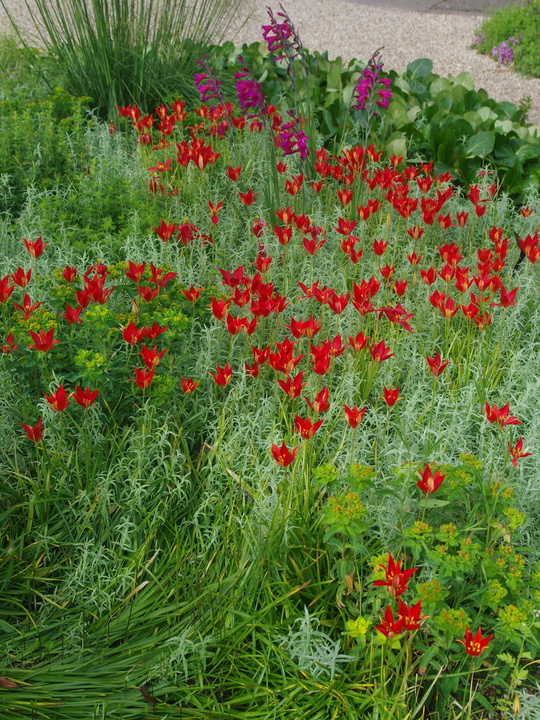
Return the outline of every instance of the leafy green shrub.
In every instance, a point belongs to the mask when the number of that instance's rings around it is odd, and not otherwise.
[[[88,162],[83,137],[87,124],[88,98],[76,98],[57,88],[53,93],[45,97],[25,102],[20,99],[7,99],[0,102],[0,131],[3,141],[0,147],[0,173],[3,177],[3,196],[0,212],[19,213],[24,202],[28,188],[44,189],[51,188],[84,168]]]
[[[494,48],[512,37],[518,41],[513,47],[514,69],[534,77],[540,77],[540,3],[536,0],[527,0],[523,5],[511,4],[495,10],[490,15],[482,24],[475,41],[474,45],[480,53],[492,55]]]

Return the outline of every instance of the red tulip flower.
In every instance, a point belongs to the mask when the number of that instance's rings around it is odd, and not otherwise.
[[[22,312],[25,320],[28,320],[31,316],[33,312],[43,304],[42,302],[32,303],[30,296],[26,292],[23,297],[23,304],[14,303],[13,306]]]
[[[20,424],[23,428],[28,439],[37,444],[41,439],[44,431],[42,428],[42,418],[40,418],[34,427],[32,426],[21,423]]]
[[[277,446],[276,444],[272,444],[271,450],[273,457],[276,462],[283,467],[287,467],[294,461],[296,454],[299,449],[299,446],[292,449],[289,449],[283,441],[281,447]]]
[[[62,412],[68,407],[69,401],[66,391],[63,385],[60,385],[56,391],[56,392],[50,395],[44,394],[47,401],[52,409],[57,412]]]
[[[443,361],[438,351],[437,351],[433,357],[426,356],[426,360],[428,364],[429,368],[435,377],[438,377],[450,363],[450,360]]]
[[[367,409],[367,406],[359,410],[356,404],[352,409],[345,405],[344,406],[345,418],[347,423],[355,430],[361,422]]]
[[[422,472],[419,471],[421,479],[417,483],[418,488],[424,493],[429,494],[436,492],[439,488],[446,476],[439,471],[437,471],[434,476],[428,463]]]
[[[191,378],[185,379],[183,375],[181,379],[181,384],[182,390],[186,395],[192,393],[196,389],[200,382],[195,381]]]
[[[146,267],[146,263],[133,263],[132,261],[128,261],[128,269],[125,274],[127,278],[138,284],[141,282]]]
[[[209,372],[208,374],[213,378],[217,385],[224,387],[228,385],[231,381],[232,377],[232,368],[227,361],[223,368],[217,365],[216,366],[216,373]]]
[[[270,347],[265,347],[267,348],[262,349],[252,346],[251,347],[255,362],[260,365],[264,364],[268,361],[271,349]]]
[[[322,424],[323,424],[324,420],[320,420],[314,423],[312,421],[309,417],[304,419],[297,415],[295,415],[295,427],[296,431],[300,434],[302,438],[307,439],[311,439],[315,434]]]
[[[418,256],[414,251],[412,254],[406,256],[409,262],[412,266],[414,266],[418,265],[421,260],[423,259],[423,254],[422,256]]]
[[[512,446],[510,442],[507,443],[508,447],[507,452],[509,452],[512,458],[511,462],[514,467],[518,467],[518,460],[524,457],[531,456],[533,453],[523,453],[523,439],[519,438],[517,441],[515,446]]]
[[[211,201],[208,201],[208,207],[210,211],[211,215],[211,220],[212,224],[216,225],[219,221],[219,212],[223,206],[223,201],[219,201],[215,206]]]
[[[417,630],[421,627],[422,621],[428,616],[421,616],[421,612],[422,600],[418,601],[415,605],[409,606],[402,602],[400,598],[398,598],[398,617],[403,620],[403,625],[404,629],[410,632]]]
[[[29,349],[34,349],[38,351],[45,352],[49,351],[52,347],[61,341],[54,339],[54,328],[51,328],[49,331],[39,330],[38,333],[29,330],[28,332],[33,340],[33,344],[29,345]]]
[[[43,252],[45,247],[49,245],[49,243],[44,244],[42,240],[42,235],[34,241],[30,241],[26,239],[22,239],[30,255],[36,259],[40,257]]]
[[[164,272],[164,270],[156,267],[153,263],[150,263],[151,279],[149,279],[149,284],[154,284],[161,288],[165,288],[168,283],[176,277],[177,277],[178,273],[170,271],[171,272]]]
[[[399,617],[395,620],[390,606],[388,606],[385,611],[384,618],[380,618],[381,622],[375,629],[388,638],[392,638],[401,634],[404,629],[404,622],[403,618]]]
[[[144,301],[148,303],[152,301],[158,295],[159,291],[159,286],[153,289],[149,287],[144,287],[140,285],[137,285],[138,294]]]
[[[247,363],[244,363],[244,367],[247,376],[254,378],[258,377],[260,373],[260,367],[256,362],[251,365]]]
[[[290,331],[294,338],[298,339],[302,337],[313,338],[320,330],[323,324],[316,321],[313,314],[307,321],[291,319],[289,325],[285,325]]]
[[[265,227],[269,224],[260,220],[255,220],[252,225],[252,232],[256,238],[261,238]],[[264,246],[260,246],[263,250],[264,250]]]
[[[153,226],[152,229],[154,229],[159,237],[163,242],[167,242],[172,237],[176,230],[178,230],[178,226],[174,223],[168,224],[162,219],[158,227]]]
[[[374,240],[373,243],[373,249],[374,253],[378,256],[382,256],[385,252],[388,246],[388,241],[380,240]]]
[[[142,369],[134,368],[135,378],[130,378],[131,381],[135,382],[138,387],[143,390],[147,389],[152,381],[155,372],[155,368],[150,369],[146,367]]]
[[[9,354],[20,348],[15,343],[13,333],[9,333],[6,337],[4,345],[0,345],[0,351],[4,354]]]
[[[234,167],[228,166],[226,171],[227,175],[231,181],[236,182],[239,178],[242,170],[241,166],[233,168]]]
[[[419,240],[421,237],[424,231],[424,229],[417,225],[407,229],[407,232],[412,239],[415,240]]]
[[[224,299],[218,300],[212,297],[211,300],[211,311],[214,316],[217,320],[223,320],[227,316],[229,307],[231,300]]]
[[[24,289],[31,279],[32,271],[31,269],[25,272],[21,267],[18,267],[16,271],[11,274],[11,277],[14,283]]]
[[[365,348],[369,339],[370,338],[361,332],[354,336],[348,336],[349,343],[352,349],[356,352],[358,352]]]
[[[390,348],[386,344],[384,339],[377,344],[374,344],[369,347],[369,351],[374,361],[378,362],[382,362],[388,359],[395,354],[390,352]]]
[[[255,194],[251,188],[250,190],[249,190],[245,193],[238,192],[239,198],[241,203],[247,206],[248,206],[252,205],[255,199],[256,193]]]
[[[166,348],[159,353],[155,345],[151,350],[145,345],[143,345],[141,350],[139,353],[142,358],[144,363],[149,370],[155,369],[155,368],[159,363],[161,359],[166,352]]]
[[[82,407],[88,409],[95,401],[99,393],[99,389],[92,391],[89,386],[83,390],[78,384],[76,387],[75,393],[73,393],[73,397],[74,401]]]
[[[277,379],[278,383],[282,389],[290,398],[294,399],[300,396],[303,387],[307,384],[302,382],[303,378],[303,371],[300,371],[295,377],[287,376],[285,380]]]
[[[387,388],[385,386],[383,389],[383,395],[381,396],[386,404],[390,407],[392,407],[400,400],[399,393],[400,388],[394,388],[391,386]]]
[[[138,343],[143,339],[144,335],[144,331],[140,329],[131,321],[122,331],[122,336],[125,341],[132,346],[136,345]]]
[[[182,292],[188,301],[193,303],[197,301],[201,294],[203,288],[195,288],[192,284],[188,290],[182,289]]]
[[[486,402],[485,407],[485,414],[488,421],[493,424],[496,423],[502,428],[508,425],[512,425],[521,424],[521,422],[516,416],[509,416],[509,403],[498,409],[495,405],[491,406]]]
[[[403,594],[408,587],[408,582],[410,578],[419,568],[405,570],[401,570],[401,561],[396,562],[390,552],[388,556],[387,566],[378,566],[385,571],[385,580],[378,580],[374,582],[374,586],[386,586],[391,596],[396,598]]]
[[[393,284],[393,288],[395,293],[400,297],[402,297],[405,293],[407,289],[408,285],[408,281],[406,280],[395,280]]]
[[[0,279],[0,303],[4,303],[7,302],[13,291],[16,285],[9,285],[10,277],[11,276],[7,275],[5,277]]]
[[[482,639],[482,634],[481,627],[478,628],[477,632],[473,635],[467,626],[464,640],[458,639],[458,642],[462,643],[465,648],[465,652],[471,656],[476,657],[480,655],[486,648],[493,637],[493,634]]]
[[[141,330],[142,335],[141,338],[146,337],[149,341],[153,341],[161,334],[165,333],[167,330],[167,326],[159,326],[155,321],[150,328],[148,326]]]
[[[75,267],[71,267],[67,265],[66,265],[62,273],[63,278],[66,282],[71,283],[74,281],[77,276],[77,270]]]
[[[313,412],[318,413],[326,412],[330,407],[328,400],[329,396],[329,391],[328,387],[324,387],[315,397],[313,401],[311,401],[306,397],[304,396],[305,401]]]

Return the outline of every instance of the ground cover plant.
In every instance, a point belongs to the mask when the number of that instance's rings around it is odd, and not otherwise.
[[[227,103],[216,70],[203,58],[195,81],[204,104],[189,113],[182,100],[149,109],[121,105],[115,127],[88,128],[93,179],[127,162],[135,196],[144,195],[147,213],[120,231],[110,227],[76,245],[74,235],[42,228],[49,190],[3,221],[0,284],[1,438],[1,644],[0,706],[6,717],[87,718],[454,718],[510,718],[535,711],[539,635],[538,434],[538,194],[532,189],[525,204],[517,209],[486,166],[464,190],[430,163],[408,161],[366,142],[392,101],[378,55],[363,70],[349,103],[358,120],[358,136],[332,153],[324,149],[306,94],[278,107],[269,104],[243,57],[238,63],[235,106]],[[264,35],[275,55],[299,56],[295,88],[306,82],[299,36],[285,14],[271,16]]]
[[[494,10],[490,14],[483,22],[474,41],[474,45],[480,53],[491,55],[495,61],[504,64],[513,64],[516,70],[534,77],[540,77],[540,52],[539,48],[540,30],[540,4],[535,0],[528,0],[521,4],[510,4]]]

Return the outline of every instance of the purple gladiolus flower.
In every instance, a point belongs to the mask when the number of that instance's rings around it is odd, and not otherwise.
[[[390,78],[384,78],[380,77],[383,64],[379,56],[379,51],[376,51],[364,69],[362,75],[358,81],[352,97],[352,109],[356,111],[364,109],[373,103],[384,109],[388,107],[392,94],[390,90],[391,82]]]
[[[220,87],[222,81],[215,77],[211,69],[207,66],[205,62],[198,61],[198,64],[207,72],[196,73],[194,76],[196,86],[201,96],[202,101],[206,102],[210,100],[217,99],[220,104],[223,104],[224,100]]]
[[[240,71],[235,74],[236,86],[236,91],[239,104],[243,113],[246,113],[251,110],[250,116],[258,115],[264,111],[267,103],[266,98],[262,90],[262,85],[254,79],[248,68],[243,65]],[[243,59],[240,55],[238,61],[243,63]]]
[[[299,37],[289,17],[280,3],[281,12],[276,13],[283,20],[279,23],[274,16],[271,8],[267,6],[267,10],[270,20],[270,25],[266,25],[262,26],[263,38],[267,44],[269,52],[277,52],[281,51],[283,53],[276,59],[280,59],[287,57],[290,62],[293,58],[302,54],[303,47]]]
[[[282,125],[279,131],[279,142],[284,155],[290,155],[295,153],[299,154],[302,160],[306,159],[309,154],[309,146],[308,148],[309,137],[301,130],[299,118],[293,117],[289,110],[292,120],[288,123]]]

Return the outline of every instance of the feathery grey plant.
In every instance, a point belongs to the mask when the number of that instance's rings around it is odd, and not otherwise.
[[[351,656],[340,653],[340,640],[333,641],[331,637],[318,629],[320,625],[320,621],[315,615],[311,615],[307,607],[304,607],[304,616],[296,619],[289,629],[287,636],[279,636],[280,645],[301,670],[316,678],[326,674],[332,681],[339,668],[339,664],[343,664],[355,659]]]

